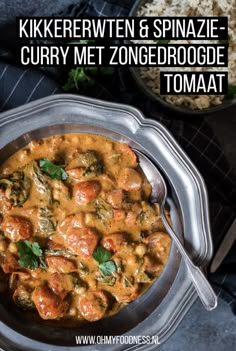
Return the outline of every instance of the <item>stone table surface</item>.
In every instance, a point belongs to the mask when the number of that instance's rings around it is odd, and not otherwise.
[[[158,348],[158,350],[163,351],[232,351],[236,350],[236,317],[232,312],[230,307],[221,299],[219,299],[219,304],[217,308],[211,312],[205,311],[199,299],[197,300],[183,320],[176,331],[163,345]]]

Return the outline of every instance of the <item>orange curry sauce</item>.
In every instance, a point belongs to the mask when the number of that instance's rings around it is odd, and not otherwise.
[[[33,141],[17,152],[0,167],[0,289],[8,291],[19,308],[26,311],[36,311],[43,320],[57,320],[77,324],[83,321],[93,322],[116,313],[128,303],[139,297],[155,280],[161,273],[168,257],[171,241],[164,228],[159,216],[159,206],[149,203],[151,187],[138,164],[137,157],[129,146],[98,135],[86,134],[64,134]],[[63,179],[56,179],[43,168],[41,162],[46,159],[63,170]],[[21,253],[19,243],[23,245],[36,243],[36,255],[32,252]],[[28,260],[33,260],[31,269]]]

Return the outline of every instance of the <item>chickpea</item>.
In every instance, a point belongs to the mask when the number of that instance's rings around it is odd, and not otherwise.
[[[137,256],[135,256],[131,255],[133,256],[128,256],[126,260],[127,265],[130,266],[135,266],[137,263]]]
[[[35,279],[39,278],[40,275],[42,271],[41,268],[37,268],[31,271],[31,276]],[[35,284],[34,280],[33,282],[32,280],[33,286]]]
[[[33,207],[29,207],[24,209],[24,215],[30,217],[35,214],[36,215],[38,211],[38,208],[34,206]]]
[[[71,139],[71,143],[77,145],[79,144],[80,140],[81,139],[77,136],[72,136]]]
[[[85,293],[87,289],[85,287],[79,286],[77,287],[75,287],[74,292],[77,294],[81,295],[85,294]]]
[[[73,148],[67,151],[66,158],[69,161],[71,161],[70,166],[69,168],[74,167],[78,166],[77,165],[76,161],[75,159],[78,154],[81,151],[77,148],[73,147]],[[77,144],[76,142],[75,144]]]
[[[56,190],[53,191],[53,197],[56,201],[57,200],[61,199],[61,191],[56,189]]]
[[[75,316],[79,313],[77,313],[77,309],[75,307],[71,307],[68,312],[69,315],[71,316]]]
[[[108,151],[106,152],[111,152],[113,149],[113,144],[110,142],[104,142],[103,146],[104,144],[104,150]]]
[[[27,286],[30,288],[32,288],[32,291],[35,287],[35,281],[31,280],[28,282],[27,281]]]
[[[88,226],[93,224],[94,223],[95,215],[91,213],[86,213],[85,216],[85,224]]]
[[[8,247],[8,250],[13,254],[17,253],[18,251],[16,244],[13,242],[11,242]]]
[[[70,197],[69,190],[67,186],[58,181],[54,181],[53,184],[54,189],[53,190],[53,198],[57,200],[60,200],[62,198],[68,199]]]
[[[8,174],[12,171],[11,170],[9,167],[5,167],[2,172],[2,175],[10,175]]]
[[[137,255],[141,257],[144,256],[145,252],[146,254],[147,249],[145,245],[144,244],[140,244],[136,247],[135,251]]]
[[[23,161],[28,158],[27,157],[29,154],[29,149],[24,149],[20,151],[19,154],[19,161]]]
[[[29,148],[30,152],[34,151],[36,148],[41,147],[39,146],[43,144],[43,140],[41,139],[38,140],[32,140],[29,145]]]
[[[0,252],[5,252],[6,251],[8,247],[8,243],[4,240],[0,240]]]

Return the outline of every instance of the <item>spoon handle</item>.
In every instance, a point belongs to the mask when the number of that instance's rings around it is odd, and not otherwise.
[[[180,252],[188,268],[193,283],[200,299],[205,308],[210,311],[217,307],[217,297],[202,271],[194,264],[188,255],[185,249],[181,243],[178,237],[169,224],[165,216],[164,208],[165,207],[161,206],[161,217],[163,222],[168,232],[177,245]]]

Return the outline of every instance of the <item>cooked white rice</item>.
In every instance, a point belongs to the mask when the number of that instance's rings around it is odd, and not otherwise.
[[[229,26],[228,30],[230,41],[229,39],[228,60],[228,68],[218,68],[190,67],[192,68],[176,67],[169,68],[161,67],[150,67],[140,68],[140,74],[145,83],[155,94],[160,95],[160,86],[159,71],[166,71],[228,71],[228,80],[230,85],[236,85],[236,0],[153,0],[152,2],[148,2],[138,10],[138,16],[228,16],[228,22]],[[221,104],[225,96],[220,96],[212,95],[208,96],[202,95],[193,95],[189,96],[183,95],[174,96],[170,95],[163,95],[162,97],[168,102],[175,105],[189,107],[192,109],[204,109],[212,106]],[[199,43],[199,41],[193,40],[173,40],[169,43]],[[203,43],[217,43],[217,41],[204,40]],[[150,43],[154,43],[154,41],[147,41]]]

